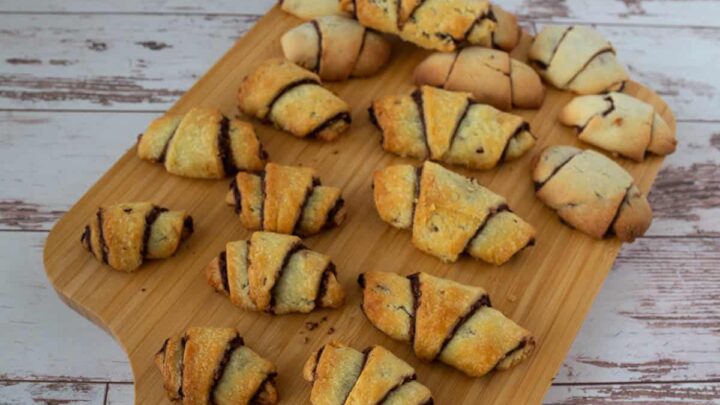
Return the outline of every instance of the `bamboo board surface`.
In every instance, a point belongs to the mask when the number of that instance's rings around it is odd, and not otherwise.
[[[620,248],[617,240],[596,241],[561,224],[555,215],[534,197],[529,173],[531,160],[545,146],[552,144],[577,144],[573,129],[561,127],[556,120],[557,113],[573,96],[550,89],[542,109],[522,112],[540,139],[535,149],[519,160],[484,173],[453,169],[475,177],[483,184],[506,197],[512,209],[539,229],[536,245],[499,269],[465,257],[455,264],[445,264],[416,250],[410,243],[410,232],[399,231],[382,222],[375,212],[370,188],[372,171],[404,160],[381,151],[378,131],[369,124],[366,110],[373,99],[385,94],[409,93],[413,68],[428,52],[397,43],[392,64],[376,77],[329,85],[354,108],[351,131],[332,144],[299,140],[256,122],[256,129],[274,162],[315,166],[324,184],[342,186],[350,216],[343,226],[304,241],[311,248],[329,254],[337,265],[339,278],[348,293],[348,303],[340,310],[278,317],[241,311],[213,291],[204,281],[204,267],[229,241],[249,237],[223,199],[229,181],[207,181],[184,179],[167,174],[161,166],[141,161],[132,147],[55,226],[46,243],[45,262],[48,277],[64,301],[111,332],[128,353],[135,378],[136,403],[166,403],[160,375],[151,360],[166,337],[200,325],[237,327],[249,345],[278,364],[278,386],[285,403],[305,402],[309,396],[309,386],[301,377],[301,365],[313,350],[329,340],[340,340],[360,349],[371,344],[383,344],[416,367],[419,380],[430,387],[438,403],[539,403],[563,360]],[[397,271],[406,274],[422,271],[483,287],[489,291],[495,307],[534,333],[539,344],[532,358],[510,371],[493,373],[481,379],[471,379],[440,363],[426,364],[413,357],[409,345],[393,341],[372,327],[359,310],[360,292],[355,282],[358,273],[371,270]],[[198,229],[172,259],[147,263],[141,271],[128,275],[106,269],[77,243],[82,229],[100,204],[145,200],[191,212]],[[299,21],[273,8],[171,109],[178,113],[197,105],[217,106],[227,114],[236,114],[236,92],[242,78],[267,57],[280,55],[279,36]],[[663,161],[654,156],[642,164],[621,162],[635,177],[641,189],[647,193]],[[633,82],[626,91],[654,104],[674,128],[674,118],[663,101],[653,92]],[[137,134],[128,134],[129,145]]]

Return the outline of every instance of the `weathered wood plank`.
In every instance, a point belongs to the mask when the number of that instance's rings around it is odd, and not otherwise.
[[[500,4],[507,9],[518,14],[522,19],[549,20],[559,22],[579,22],[666,25],[676,25],[681,26],[696,25],[719,27],[720,23],[715,16],[720,15],[720,3],[712,0],[667,0],[663,1],[643,0],[613,0],[599,1],[577,0],[548,0],[540,1],[518,0],[501,0]],[[65,0],[61,2],[50,0],[38,0],[30,2],[21,0],[2,0],[0,4],[0,12],[5,12],[122,13],[154,13],[261,14],[275,4],[275,0],[236,1],[230,0],[218,0],[201,2],[186,0],[128,0],[121,2],[101,2],[89,0]]]
[[[561,383],[584,383],[588,382],[706,380],[720,377],[720,358],[716,356],[720,341],[720,293],[707,287],[719,285],[720,238],[689,238],[673,239],[653,238],[642,240],[625,248],[590,313],[585,324],[555,381]],[[49,287],[42,271],[42,250],[45,234],[37,232],[0,232],[0,291],[0,348],[1,379],[26,379],[108,381],[131,381],[132,377],[124,354],[109,336],[65,307]]]
[[[124,352],[106,333],[74,312],[59,299],[45,277],[42,261],[42,252],[46,233],[0,232],[0,289],[0,376],[0,380],[131,381],[132,377]],[[24,400],[12,403],[26,403]],[[0,392],[0,399],[5,397]]]
[[[109,384],[108,389],[108,393],[106,405],[129,405],[133,404],[134,400],[134,388],[132,384]]]
[[[631,384],[609,385],[573,386],[552,386],[544,401],[545,405],[575,405],[638,404],[671,405],[681,404],[690,405],[711,405],[716,404],[720,395],[720,383],[684,383],[662,384]]]
[[[6,129],[0,136],[0,161],[4,162],[5,172],[0,178],[0,229],[47,230],[132,143],[137,135],[157,113],[57,113],[35,112],[0,112],[0,126]],[[720,123],[681,123],[678,128],[680,146],[677,152],[666,160],[665,166],[650,195],[656,218],[650,231],[650,235],[720,235]],[[39,164],[31,151],[42,152],[44,164]]]
[[[42,382],[16,382],[0,381],[0,405],[34,404],[55,405],[70,405],[74,404],[95,405],[103,405],[106,391],[106,384],[99,384],[76,382],[54,382],[50,383]]]
[[[0,49],[0,109],[65,109],[164,110],[198,78],[256,19],[251,16],[145,15],[46,15],[6,15],[0,15],[0,42],[7,44]],[[615,42],[623,62],[628,64],[635,78],[664,95],[679,119],[720,120],[720,110],[716,108],[720,91],[720,77],[707,68],[707,61],[720,59],[720,29],[697,29],[673,27],[629,27],[603,26],[599,29]],[[687,44],[692,44],[693,52],[687,52]]]

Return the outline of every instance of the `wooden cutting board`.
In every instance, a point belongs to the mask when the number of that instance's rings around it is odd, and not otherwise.
[[[329,340],[340,340],[359,349],[379,343],[414,365],[420,381],[430,387],[438,404],[509,404],[540,403],[576,335],[622,244],[615,240],[596,241],[561,224],[555,214],[535,198],[529,172],[532,159],[547,145],[566,144],[588,147],[577,142],[574,129],[560,126],[555,117],[573,95],[550,89],[541,110],[517,112],[527,118],[539,140],[535,149],[519,160],[486,172],[457,171],[474,176],[484,185],[506,197],[513,210],[538,228],[537,244],[499,268],[465,257],[455,264],[444,264],[412,247],[410,233],[395,229],[378,219],[372,199],[371,172],[393,163],[412,162],[384,153],[379,144],[379,132],[368,122],[367,109],[372,100],[382,95],[411,92],[413,67],[429,52],[396,42],[393,63],[376,77],[329,85],[353,107],[353,124],[350,131],[335,142],[304,141],[255,122],[256,129],[274,162],[316,167],[324,184],[341,186],[350,214],[343,226],[305,240],[307,246],[332,256],[349,299],[342,309],[302,315],[274,316],[240,311],[206,284],[203,267],[230,241],[249,237],[224,199],[229,180],[207,181],[186,179],[167,174],[161,166],[140,160],[132,147],[53,228],[45,246],[45,264],[48,278],[61,297],[72,307],[111,333],[128,353],[135,380],[136,404],[167,403],[160,375],[151,360],[166,338],[191,326],[236,326],[250,346],[279,366],[278,386],[284,403],[308,403],[310,387],[301,377],[301,367],[310,353]],[[539,345],[531,358],[513,369],[474,380],[440,363],[423,363],[413,356],[409,345],[394,341],[372,327],[360,310],[360,290],[356,283],[357,274],[371,270],[397,271],[405,275],[420,271],[483,287],[490,293],[494,306],[534,333]],[[197,230],[172,259],[148,262],[139,272],[128,274],[113,271],[93,258],[78,242],[84,226],[100,205],[134,201],[151,201],[170,208],[190,210]],[[234,47],[174,105],[172,112],[183,112],[194,106],[215,106],[232,115],[236,114],[236,92],[243,77],[265,58],[281,55],[279,37],[299,21],[275,8],[257,23]],[[664,159],[653,156],[640,165],[623,159],[619,162],[632,173],[643,191],[648,192]],[[674,130],[675,120],[669,108],[654,92],[632,82],[625,91],[655,105]],[[515,56],[522,59],[530,40],[525,37]],[[128,145],[132,145],[137,134],[127,134]]]

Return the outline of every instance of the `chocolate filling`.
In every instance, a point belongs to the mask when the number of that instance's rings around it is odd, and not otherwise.
[[[240,191],[237,183],[237,179],[236,177],[231,181],[230,185],[230,189],[232,190],[234,201],[234,210],[235,214],[239,214],[242,210],[242,200]]]
[[[321,67],[321,62],[323,51],[323,39],[322,32],[316,19],[311,21],[311,22],[316,32],[318,39],[317,44],[318,48],[318,52],[316,58],[314,69],[311,70],[319,74]]]
[[[262,230],[264,229],[264,214],[266,199],[266,183],[265,181],[266,171],[264,170],[259,173],[260,183],[261,202],[260,206],[259,219],[259,229]]]
[[[514,132],[507,140],[500,158],[500,161],[506,161],[507,155],[511,141],[519,136],[522,132],[526,131],[530,132],[530,126],[528,122],[523,122]]]
[[[218,265],[222,283],[223,291],[230,293],[230,289],[227,270],[227,256],[226,251],[222,251],[218,257]]]
[[[263,120],[267,123],[271,122],[269,118],[275,103],[284,95],[293,89],[300,86],[307,84],[314,84],[319,85],[318,81],[312,78],[303,78],[298,80],[288,83],[285,87],[281,88],[278,92],[273,98],[268,105],[268,116]]]
[[[92,252],[91,239],[91,233],[90,226],[86,225],[80,239],[81,243],[82,244],[90,251]]]
[[[633,185],[632,183],[626,190],[624,196],[615,213],[613,218],[605,232],[603,236],[605,238],[609,238],[615,235],[615,231],[614,227],[621,213],[623,207],[627,202],[629,197],[630,191]]]
[[[351,124],[352,120],[348,112],[340,112],[335,115],[329,118],[323,122],[318,126],[307,134],[306,137],[310,139],[316,138],[320,133],[329,128],[337,122],[342,121],[346,122],[347,124]]]
[[[158,352],[157,351],[156,355],[162,354],[165,354],[165,351],[169,342],[169,338],[168,338],[166,339],[165,339],[162,346]]]
[[[223,116],[223,117],[220,123],[220,130],[218,136],[218,151],[224,170],[225,176],[234,175],[238,170],[232,151],[231,142],[229,133],[230,129],[230,122],[228,118]]]
[[[102,261],[103,263],[108,264],[108,248],[104,237],[103,224],[103,209],[99,208],[97,212],[98,235],[99,243],[99,247],[101,255]]]
[[[380,125],[377,119],[373,104],[368,109],[369,120],[371,124],[379,130],[380,130],[380,144],[384,146],[384,131],[382,127]]]
[[[497,363],[493,368],[493,369],[497,368],[500,363],[505,359],[517,352],[521,350],[527,346],[527,340],[524,338],[520,340],[520,341],[516,346],[516,347],[512,349],[505,354],[499,359]]]
[[[181,350],[180,350],[183,354],[180,359],[179,370],[179,380],[180,382],[178,392],[178,397],[182,400],[184,397],[183,387],[184,369],[184,354],[186,345],[188,338],[184,334],[180,340]]]
[[[278,374],[274,372],[270,372],[272,373],[268,373],[266,377],[259,386],[257,390],[249,402],[249,404],[257,404],[261,403],[260,400],[260,396],[264,392],[269,390],[265,387],[269,384],[271,385],[274,384],[274,380],[277,375]]]
[[[215,404],[214,398],[214,394],[218,384],[224,373],[231,356],[234,351],[238,348],[244,345],[243,339],[236,333],[235,337],[230,340],[227,345],[225,351],[221,360],[214,372],[212,384],[208,394],[209,396],[209,404]]]
[[[453,146],[458,133],[462,124],[466,118],[467,114],[468,114],[469,110],[473,103],[468,99],[467,103],[464,110],[460,116],[459,120],[458,120],[456,125],[450,138],[449,146],[447,151],[452,151]]]
[[[328,212],[325,223],[323,227],[324,229],[328,229],[333,227],[337,225],[335,222],[335,218],[336,216],[344,206],[345,203],[343,198],[339,197],[332,208]]]
[[[537,192],[549,181],[566,165],[572,161],[572,159],[581,154],[582,153],[578,153],[573,155],[559,165],[556,168],[555,167],[551,173],[544,181],[540,182],[534,182],[534,187],[536,192]]]
[[[430,157],[430,150],[428,142],[426,125],[424,113],[424,103],[422,97],[422,93],[420,89],[417,89],[410,95],[417,106],[421,124],[422,134],[423,139],[426,151],[426,156]]]
[[[407,277],[411,284],[411,290],[413,298],[413,312],[410,317],[410,328],[409,332],[410,340],[413,350],[415,353],[414,342],[415,338],[416,318],[422,294],[419,277],[420,275],[418,272]]]
[[[413,193],[413,201],[411,217],[412,222],[410,228],[412,229],[414,222],[416,207],[419,200],[420,192],[421,179],[423,170],[423,166],[415,167],[415,185]]]
[[[326,267],[322,273],[317,292],[315,300],[315,308],[322,308],[322,300],[326,294],[328,287],[329,279],[331,275],[336,275],[336,269],[334,263],[330,262]]]
[[[498,214],[498,213],[506,211],[510,211],[508,205],[503,203],[500,206],[490,209],[484,220],[478,227],[473,235],[468,241],[462,252],[467,252],[472,244],[472,243],[484,230],[491,218]]]
[[[412,381],[416,380],[416,374],[411,374],[413,375],[405,376],[383,396],[376,404],[380,405],[384,403],[390,396],[398,390],[404,385]]]
[[[157,219],[161,213],[169,211],[165,208],[154,206],[148,213],[145,218],[145,224],[143,236],[143,241],[141,253],[141,257],[144,258],[147,256],[148,250],[148,246],[152,230],[152,226]]]
[[[436,353],[435,359],[437,359],[442,353],[455,336],[460,328],[479,310],[484,307],[492,307],[489,296],[487,294],[483,294],[468,310],[468,312],[458,319],[452,330],[442,343],[440,350]]]
[[[187,234],[192,234],[194,231],[194,221],[192,217],[191,216],[187,216],[184,221],[183,224],[183,228],[189,233]]]
[[[164,163],[166,158],[167,153],[171,143],[177,131],[180,126],[180,122],[178,124],[168,138],[158,159],[159,164],[160,163]]]
[[[298,242],[291,246],[285,254],[282,262],[280,268],[276,272],[275,282],[270,291],[271,298],[269,306],[267,312],[274,313],[274,309],[276,302],[276,297],[278,282],[283,276],[284,271],[293,255],[299,251],[306,248],[302,243]]]
[[[420,405],[434,405],[434,403],[433,398],[430,398],[422,404]]]
[[[550,58],[546,64],[540,61],[533,61],[545,71],[551,65],[553,60],[559,49],[559,48],[569,34],[574,28],[573,26],[569,26],[562,35],[557,43],[554,47],[551,53]]]
[[[307,188],[302,202],[299,209],[299,214],[296,219],[293,229],[292,234],[298,235],[301,224],[302,224],[307,205],[315,187],[320,186],[321,182],[318,178],[314,177],[312,179],[312,184]]]
[[[319,365],[325,347],[324,345],[317,351],[316,356],[316,360],[314,365],[312,374],[313,376],[313,385],[317,377],[317,369]]]
[[[614,100],[611,96],[607,96],[603,99],[608,102],[609,102],[610,105],[602,114],[603,117],[606,117],[615,111],[615,107]]]
[[[590,58],[588,60],[579,70],[566,84],[566,86],[568,86],[591,64],[595,59],[601,55],[608,53],[616,54],[615,53],[614,48],[610,47],[609,48],[605,48],[600,50],[596,53]]]

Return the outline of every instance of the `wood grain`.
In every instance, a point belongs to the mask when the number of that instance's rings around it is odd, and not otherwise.
[[[373,169],[398,160],[382,153],[364,112],[372,97],[386,93],[408,91],[410,72],[423,53],[407,46],[400,48],[392,66],[377,78],[333,86],[345,99],[352,99],[355,124],[351,133],[330,146],[296,140],[267,128],[257,128],[275,161],[316,166],[327,184],[342,185],[352,213],[347,225],[309,241],[309,246],[328,253],[337,260],[341,281],[349,287],[359,271],[382,268],[410,273],[419,269],[484,286],[492,293],[497,306],[536,333],[540,342],[539,351],[527,362],[511,372],[494,374],[481,380],[470,380],[441,365],[418,364],[404,345],[393,343],[366,325],[358,308],[357,289],[349,288],[349,304],[341,311],[286,317],[280,322],[264,315],[241,313],[203,284],[201,269],[226,241],[247,235],[235,222],[227,226],[231,213],[221,202],[226,185],[170,177],[157,166],[140,162],[130,150],[56,225],[47,242],[45,260],[50,280],[71,305],[108,328],[128,351],[136,383],[138,403],[157,403],[164,398],[151,358],[164,338],[192,324],[235,325],[261,354],[275,358],[281,367],[280,389],[289,397],[307,397],[308,387],[298,378],[301,361],[328,335],[305,337],[303,322],[328,317],[325,328],[335,327],[335,338],[349,340],[356,345],[383,343],[414,364],[439,401],[468,399],[482,396],[490,402],[540,402],[620,247],[617,241],[594,241],[559,224],[556,217],[531,197],[531,185],[527,178],[530,156],[496,171],[477,175],[481,182],[507,196],[512,207],[540,228],[539,245],[500,270],[467,259],[452,267],[420,254],[408,244],[408,235],[391,230],[374,215],[369,190],[369,176]],[[83,251],[74,237],[98,205],[122,199],[152,199],[168,206],[188,208],[196,217],[199,230],[190,243],[172,260],[149,264],[146,270],[130,276],[108,271]],[[229,113],[234,111],[235,90],[243,76],[267,56],[278,53],[276,38],[295,20],[275,10],[257,24],[210,72],[172,108],[181,112],[196,104],[219,106]],[[554,115],[572,97],[552,90],[542,111],[526,114],[541,139],[540,144],[576,141],[569,128],[559,128]],[[652,158],[642,165],[623,163],[634,173],[642,189],[648,190],[663,159]],[[669,121],[674,122],[664,104],[649,91],[632,84],[627,91],[656,104]]]

